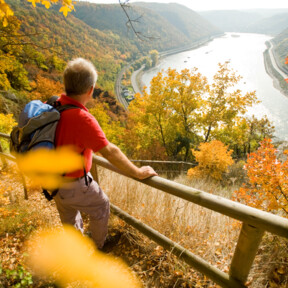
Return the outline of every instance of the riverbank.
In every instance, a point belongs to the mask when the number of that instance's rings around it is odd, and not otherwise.
[[[284,80],[283,75],[282,75],[277,71],[272,63],[271,58],[271,53],[269,53],[269,49],[272,49],[271,46],[270,42],[267,41],[265,44],[266,44],[267,48],[264,52],[263,55],[264,59],[265,69],[267,73],[273,80],[273,86],[278,90],[285,96],[288,97],[288,85],[286,81]]]

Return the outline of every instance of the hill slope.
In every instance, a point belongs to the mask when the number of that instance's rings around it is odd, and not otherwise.
[[[222,33],[223,31],[216,26],[213,26],[211,23],[194,11],[182,5],[177,4],[173,3],[168,4],[152,3],[138,3],[138,2],[133,5],[144,7],[156,12],[168,21],[172,25],[180,31],[189,39],[193,41],[196,41],[202,38],[208,37],[217,33]]]
[[[245,28],[255,22],[263,18],[261,15],[255,12],[250,12],[231,10],[219,10],[215,11],[203,11],[198,13],[205,18],[208,21],[222,30],[226,32],[244,32]]]
[[[126,53],[129,57],[132,52],[136,53],[136,47],[133,47],[112,33],[105,33],[99,30],[92,28],[71,14],[66,18],[57,11],[52,9],[47,10],[41,7],[33,8],[33,6],[25,1],[15,0],[8,1],[14,11],[17,18],[21,20],[21,29],[22,33],[30,34],[29,41],[35,43],[30,48],[38,53],[42,54],[43,64],[49,68],[49,64],[47,60],[54,55],[66,62],[72,58],[82,56],[92,61],[96,66],[99,72],[99,85],[109,88],[109,81],[114,81],[115,75],[120,68],[122,61],[120,55]],[[30,57],[29,61],[35,62],[34,55],[28,55],[26,53],[25,57]]]
[[[246,27],[245,31],[250,32],[264,34],[276,35],[280,33],[285,29],[288,27],[288,13],[281,13],[275,15],[271,17],[261,19],[253,23]]]
[[[213,24],[226,32],[238,32],[259,33],[276,35],[288,27],[288,9],[272,9],[268,10],[262,9],[254,9],[252,10],[229,10],[205,11],[197,12],[202,16]]]
[[[140,22],[133,22],[137,31],[146,36],[154,38],[147,41],[139,41],[131,30],[127,30],[126,23],[127,19],[123,11],[119,5],[98,5],[90,3],[78,3],[76,12],[72,14],[92,27],[104,31],[109,30],[123,38],[128,42],[132,43],[137,46],[140,51],[146,53],[152,49],[156,49],[160,51],[176,48],[192,43],[202,38],[208,37],[222,32],[213,26],[196,13],[184,6],[176,4],[141,3],[133,4],[128,11],[131,20],[138,19]]]

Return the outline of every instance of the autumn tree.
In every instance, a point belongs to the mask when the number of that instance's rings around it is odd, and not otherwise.
[[[244,96],[239,89],[234,90],[233,87],[238,83],[241,78],[228,68],[228,61],[223,64],[219,64],[219,69],[213,78],[213,83],[210,87],[208,95],[205,101],[206,102],[204,106],[202,106],[202,114],[203,112],[202,122],[205,141],[206,142],[222,129],[226,126],[230,126],[238,115],[243,115],[247,112],[247,108],[256,103],[256,96],[255,92],[246,93]]]
[[[8,114],[6,115],[2,113],[0,113],[0,132],[5,134],[9,134],[12,130],[13,127],[17,124],[15,120],[14,119],[12,114]],[[6,140],[1,137],[0,141],[1,147],[5,148],[4,149],[8,148],[8,144]],[[1,150],[0,152],[2,152]]]
[[[235,192],[234,198],[250,206],[265,210],[269,212],[278,213],[288,217],[288,159],[281,162],[277,154],[277,150],[272,143],[271,139],[266,138],[262,141],[258,150],[248,155],[247,164],[244,166],[247,171],[248,183],[244,184],[239,190]],[[284,155],[288,155],[288,150],[285,150]]]
[[[123,141],[123,136],[125,132],[125,128],[123,126],[120,122],[121,121],[113,120],[109,115],[109,108],[107,104],[96,101],[93,105],[93,108],[89,109],[89,111],[97,120],[99,124],[104,132],[108,140],[112,142],[122,149],[121,150],[125,152],[125,147]]]
[[[214,141],[204,143],[200,143],[198,151],[193,149],[192,152],[195,158],[198,165],[194,168],[189,169],[187,175],[192,178],[206,178],[210,177],[215,180],[221,180],[223,173],[227,171],[229,166],[231,166],[234,162],[231,156],[233,151],[231,150],[228,151],[228,147],[221,142],[217,140],[212,140]]]
[[[29,96],[31,100],[36,100],[47,101],[50,97],[54,95],[58,95],[64,92],[64,88],[62,84],[58,81],[55,81],[42,76],[43,75],[37,75],[36,79],[31,84],[31,92]]]
[[[209,85],[206,78],[198,72],[196,68],[191,70],[185,69],[178,73],[175,69],[169,69],[165,72],[160,72],[151,81],[150,91],[144,88],[143,97],[139,96],[129,105],[130,115],[130,120],[141,124],[142,131],[147,131],[147,136],[143,141],[147,141],[149,135],[154,139],[158,140],[164,148],[168,158],[186,160],[192,158],[191,152],[191,147],[196,149],[200,142],[208,142],[212,140],[219,140],[226,144],[236,148],[236,152],[244,154],[250,149],[256,149],[255,141],[263,139],[265,135],[271,136],[273,128],[269,121],[265,118],[259,120],[252,116],[251,122],[246,115],[247,108],[257,102],[255,92],[243,94],[239,89],[234,89],[234,85],[236,85],[241,78],[228,68],[228,63],[219,64],[219,70],[214,77],[214,83]],[[140,130],[134,128],[136,132]]]
[[[19,45],[19,40],[17,40],[18,32],[20,28],[20,21],[15,17],[11,15],[9,22],[6,27],[0,22],[0,90],[7,90],[11,88],[18,89],[29,89],[29,83],[26,70],[24,69],[23,64],[19,62],[18,58],[22,51],[22,45]]]
[[[185,148],[183,158],[187,159],[190,148],[191,138],[194,142],[198,142],[197,137],[197,120],[198,114],[193,112],[201,107],[202,100],[201,95],[205,92],[207,81],[208,80],[195,70],[190,71],[186,68],[179,73],[174,69],[168,69],[166,75],[160,71],[151,81],[150,94],[145,88],[142,96],[138,95],[129,107],[129,115],[130,119],[142,126],[141,133],[146,130],[146,134],[144,141],[148,139],[157,139],[165,149],[166,155],[171,158],[183,152],[181,148]],[[135,131],[140,131],[134,127]]]
[[[240,159],[245,157],[246,160],[247,154],[248,154],[255,150],[259,147],[259,143],[265,138],[272,138],[275,130],[274,127],[268,118],[265,116],[259,119],[252,115],[252,117],[236,117],[232,122],[221,129],[217,134],[216,138],[224,143],[233,149],[233,157]]]

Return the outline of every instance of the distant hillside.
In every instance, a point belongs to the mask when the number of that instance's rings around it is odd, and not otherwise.
[[[208,37],[222,32],[213,26],[196,13],[184,6],[176,4],[136,3],[132,5],[128,12],[132,20],[138,19],[140,23],[134,22],[135,27],[142,35],[154,38],[146,41],[139,41],[133,33],[131,29],[128,31],[126,25],[127,19],[123,11],[119,5],[103,5],[88,3],[79,3],[76,7],[76,11],[73,15],[89,25],[102,31],[111,31],[119,36],[126,41],[137,46],[140,52],[146,53],[153,48],[161,51],[179,47],[190,44],[202,38]]]
[[[198,13],[205,18],[208,21],[222,30],[226,32],[244,32],[246,28],[247,27],[253,23],[263,18],[259,13],[253,12],[240,11],[232,10],[217,10],[213,11],[202,11]]]
[[[213,24],[226,32],[237,32],[258,33],[276,35],[288,27],[288,9],[253,9],[251,10],[231,10],[203,11],[198,13]]]
[[[144,7],[156,12],[167,20],[171,24],[184,34],[188,39],[197,41],[198,40],[209,36],[218,33],[223,33],[223,31],[217,27],[212,25],[211,23],[194,11],[182,5],[177,4],[173,3],[168,4],[152,3],[144,3],[138,2],[133,5]]]
[[[246,29],[247,32],[250,32],[264,34],[276,35],[280,33],[286,28],[288,28],[288,13],[280,13],[282,14],[277,14],[271,17],[261,19],[256,22],[249,25]]]
[[[273,39],[272,41],[274,46],[274,53],[277,63],[282,69],[288,73],[288,65],[285,65],[285,59],[288,55],[288,28],[274,38]]]

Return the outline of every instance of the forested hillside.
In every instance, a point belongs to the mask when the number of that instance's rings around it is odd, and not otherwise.
[[[127,10],[131,20],[139,19],[139,22],[132,22],[135,27],[136,31],[141,33],[143,38],[148,37],[147,41],[139,41],[131,29],[128,29],[126,25],[127,19],[119,5],[97,5],[90,3],[79,3],[73,15],[77,17],[92,27],[96,28],[103,31],[111,31],[118,35],[128,43],[132,43],[138,47],[139,51],[146,53],[153,48],[159,51],[180,47],[194,42],[198,40],[218,34],[223,31],[213,26],[199,15],[186,7],[177,4],[141,3],[134,4]]]
[[[40,99],[44,100],[53,95],[58,95],[63,92],[62,73],[67,61],[75,57],[83,57],[93,62],[97,68],[99,76],[97,84],[101,87],[100,92],[106,97],[100,97],[101,101],[106,102],[111,110],[110,116],[115,120],[119,111],[121,116],[123,111],[110,91],[114,91],[114,83],[119,70],[126,61],[134,57],[137,53],[137,48],[124,41],[112,32],[106,33],[90,27],[80,20],[71,15],[66,18],[55,9],[46,9],[42,6],[35,8],[28,2],[17,0],[8,0],[7,2],[13,10],[15,16],[9,18],[9,24],[5,28],[1,23],[0,52],[1,56],[0,99],[2,113],[13,113],[16,118],[21,108],[29,99]]]
[[[24,103],[31,99],[44,99],[53,94],[60,94],[63,89],[61,82],[63,70],[68,59],[80,56],[91,60],[97,68],[99,75],[98,84],[102,91],[114,91],[114,84],[118,73],[124,64],[148,54],[151,49],[164,50],[189,44],[203,37],[209,37],[220,32],[194,12],[179,5],[163,5],[165,13],[160,16],[161,7],[155,6],[155,11],[147,7],[134,6],[128,12],[132,20],[142,15],[139,23],[134,23],[136,31],[141,31],[143,36],[152,36],[152,40],[140,41],[131,30],[127,31],[126,21],[127,17],[119,5],[100,5],[85,3],[76,3],[76,11],[65,17],[59,12],[59,6],[53,6],[48,10],[40,5],[35,8],[27,1],[15,0],[6,0],[16,15],[11,18],[7,27],[0,26],[1,34],[0,42],[1,56],[1,71],[0,88],[3,92],[1,98],[1,111],[7,113],[13,112],[16,116],[19,110],[19,104]],[[181,12],[186,18],[181,22],[169,21],[168,13],[174,10],[174,18],[181,19]],[[114,102],[111,92],[109,103]]]
[[[208,37],[216,33],[224,33],[217,25],[213,26],[212,24],[197,13],[186,7],[175,3],[164,4],[156,3],[136,3],[133,5],[144,7],[152,11],[156,12],[168,21],[172,25],[180,31],[191,41],[196,41],[202,38]]]

